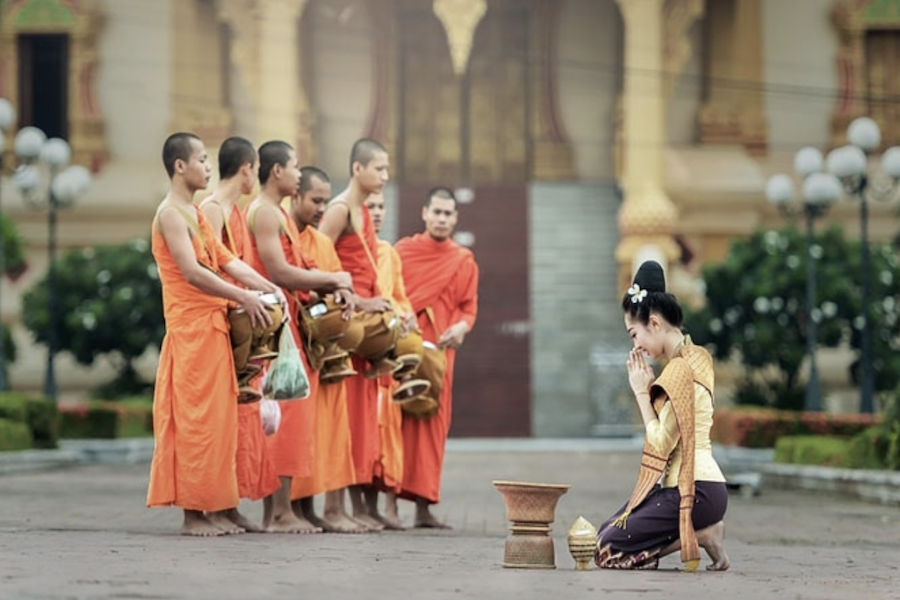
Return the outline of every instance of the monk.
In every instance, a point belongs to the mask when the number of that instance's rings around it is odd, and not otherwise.
[[[403,474],[402,415],[401,407],[392,401],[392,395],[398,384],[391,376],[379,378],[379,427],[381,447],[376,467],[376,486],[366,491],[366,500],[369,513],[385,525],[387,529],[400,530],[405,529],[399,517],[397,503],[397,495],[400,491]],[[400,257],[388,241],[378,238],[377,248],[378,284],[383,294],[392,301],[404,320],[408,329],[417,328],[415,317],[405,290]],[[369,195],[364,204],[371,215],[376,233],[380,235],[386,213],[383,193]],[[378,513],[378,491],[383,491],[385,495],[385,515]]]
[[[256,149],[250,141],[240,137],[230,137],[223,142],[218,153],[219,182],[215,191],[200,203],[200,208],[211,227],[228,250],[238,258],[244,259],[244,245],[248,234],[244,217],[237,204],[241,197],[252,193],[257,180],[259,164]],[[258,402],[238,403],[238,441],[236,462],[239,497],[257,501],[270,495],[281,486],[267,451]],[[228,511],[206,515],[215,523],[221,527],[230,523],[242,531],[261,532],[261,528],[235,509]]]
[[[343,267],[352,274],[355,292],[361,299],[357,308],[366,312],[381,312],[391,310],[391,305],[380,293],[377,282],[377,267],[374,257],[377,251],[376,238],[371,218],[364,204],[366,198],[371,194],[381,192],[389,178],[389,160],[387,150],[378,142],[364,137],[353,144],[350,159],[350,181],[347,188],[330,202],[323,217],[319,230],[331,239],[334,244]],[[375,467],[379,451],[377,404],[378,381],[366,377],[367,362],[354,355],[353,366],[358,374],[347,380],[348,407],[357,484],[349,489],[353,508],[353,516],[374,530],[381,530],[385,526],[369,514],[363,498],[363,489],[373,484]]]
[[[344,380],[330,383],[320,381],[316,396],[315,447],[315,468],[311,477],[295,478],[292,482],[291,498],[295,514],[328,532],[347,533],[361,533],[367,531],[367,527],[351,518],[346,512],[344,502],[344,490],[355,482],[347,404],[347,392]],[[317,230],[331,195],[331,178],[321,169],[314,166],[306,166],[301,169],[301,181],[297,196],[291,200],[291,215],[299,232],[299,246],[309,266],[326,272],[342,272],[342,267],[331,240]],[[313,498],[323,492],[325,497],[322,519],[315,516]]]
[[[434,343],[445,350],[447,365],[439,401],[440,405],[436,415],[428,420],[404,416],[403,425],[404,466],[401,497],[416,502],[415,527],[448,528],[430,512],[430,506],[440,501],[440,483],[446,440],[451,423],[453,370],[456,352],[475,323],[477,308],[478,268],[471,251],[460,246],[451,239],[458,218],[456,198],[448,188],[435,188],[429,192],[422,213],[426,232],[399,240],[395,247],[401,258],[404,282],[424,340]]]
[[[273,292],[283,301],[282,291],[235,256],[223,245],[193,201],[194,193],[207,187],[210,171],[207,152],[199,136],[182,132],[170,135],[164,143],[162,159],[170,180],[170,190],[158,207],[152,229],[152,248],[162,287],[166,332],[162,345],[156,379],[153,412],[154,448],[147,499],[148,506],[180,506],[185,513],[181,534],[196,536],[217,536],[236,531],[236,525],[227,520],[224,529],[205,515],[229,514],[240,504],[235,462],[238,436],[237,385],[227,319],[228,302],[232,301],[245,310],[254,326],[273,323],[260,294]],[[221,276],[227,275],[240,285],[232,284]]]
[[[267,531],[281,533],[317,533],[323,531],[305,519],[297,517],[291,507],[291,484],[293,478],[312,477],[314,468],[314,437],[317,378],[305,354],[298,326],[298,312],[301,303],[307,301],[308,291],[331,292],[351,305],[353,283],[350,274],[345,272],[330,273],[312,269],[305,260],[299,245],[299,233],[294,222],[280,204],[284,198],[295,196],[301,179],[295,150],[284,141],[269,141],[259,148],[259,168],[260,194],[247,206],[246,215],[249,232],[248,262],[262,274],[284,289],[289,299],[290,331],[303,359],[310,382],[310,394],[308,399],[280,402],[282,413],[279,429],[267,438],[269,449],[281,486],[273,495],[265,499],[263,524]]]

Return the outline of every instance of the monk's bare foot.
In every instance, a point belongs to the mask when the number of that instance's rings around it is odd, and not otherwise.
[[[181,531],[181,535],[201,537],[215,537],[225,535],[225,531],[212,522],[200,511],[192,511],[184,510],[184,521]]]
[[[730,562],[726,552],[724,544],[725,536],[725,524],[723,520],[697,533],[698,544],[705,550],[713,562],[707,566],[707,570],[712,571],[726,571],[730,566]]]
[[[416,513],[414,524],[414,528],[452,529],[452,527],[440,521],[426,508],[418,507]]]
[[[406,529],[397,515],[386,514],[384,515],[376,514],[375,517],[378,521],[384,525],[386,530],[401,531]]]
[[[233,509],[228,512],[227,516],[230,521],[247,532],[255,533],[259,533],[263,532],[263,528],[257,525],[242,514],[237,509]]]
[[[370,515],[365,513],[354,513],[352,518],[359,523],[366,527],[370,532],[379,532],[385,529],[386,526]]]
[[[209,521],[224,531],[225,535],[233,535],[245,533],[245,529],[239,526],[229,518],[228,511],[220,511],[216,512],[207,513],[206,516]]]
[[[273,515],[270,523],[265,531],[269,533],[311,534],[323,532],[321,528],[317,527],[304,518],[299,518],[291,512],[280,515]]]
[[[367,533],[371,531],[367,526],[345,514],[333,514],[325,513],[323,521],[323,527],[326,532],[335,533],[341,533],[356,534]]]

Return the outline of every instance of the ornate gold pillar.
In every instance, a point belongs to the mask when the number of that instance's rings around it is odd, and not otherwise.
[[[700,139],[706,143],[720,143],[743,144],[752,154],[764,154],[767,146],[766,123],[763,113],[761,20],[762,16],[762,3],[758,0],[717,0],[708,4],[706,22],[706,37],[708,64],[706,74],[706,101],[700,113]]]
[[[663,0],[617,0],[621,10],[625,27],[624,53],[623,126],[623,168],[621,182],[624,193],[624,201],[619,213],[620,242],[616,250],[620,287],[622,291],[630,285],[635,257],[649,255],[670,261],[678,257],[679,250],[672,237],[677,218],[677,210],[664,191],[664,152],[666,140],[666,131],[664,119],[663,22]]]
[[[230,27],[231,35],[230,59],[231,65],[250,103],[254,118],[251,135],[255,143],[261,144],[268,140],[281,139],[293,144],[302,163],[313,155],[309,104],[300,72],[300,45],[298,39],[299,21],[308,0],[217,0],[219,18]]]

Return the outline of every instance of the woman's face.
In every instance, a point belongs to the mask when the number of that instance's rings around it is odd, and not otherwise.
[[[651,314],[648,324],[643,324],[636,318],[633,319],[629,314],[625,314],[624,319],[626,330],[631,338],[634,348],[638,349],[642,351],[654,360],[661,358],[664,353],[664,340],[663,329],[659,317],[655,315]]]

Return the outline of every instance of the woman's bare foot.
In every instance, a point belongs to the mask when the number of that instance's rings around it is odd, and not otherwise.
[[[182,535],[202,537],[215,537],[225,535],[225,531],[212,522],[200,511],[188,510],[184,510],[184,520],[181,532]]]
[[[274,515],[265,531],[269,533],[313,534],[322,532],[321,528],[317,527],[305,519],[298,518],[291,511],[283,514]]]
[[[240,526],[232,520],[229,514],[233,509],[229,509],[229,510],[207,513],[206,517],[210,522],[218,527],[227,535],[233,535],[245,533],[246,529]]]
[[[730,566],[730,562],[726,552],[724,544],[725,536],[725,525],[724,521],[720,521],[696,533],[698,544],[705,550],[713,562],[707,566],[707,570],[712,571],[726,571]]]

